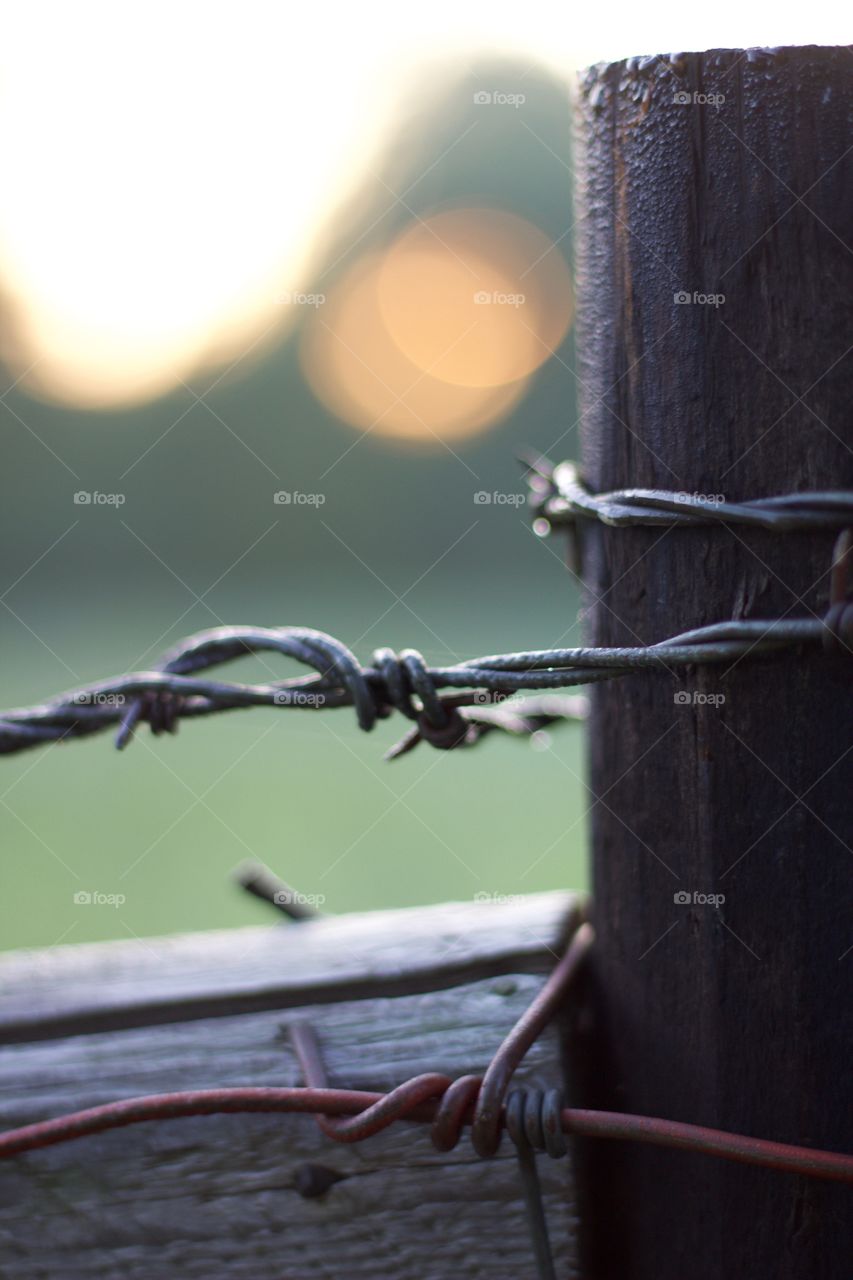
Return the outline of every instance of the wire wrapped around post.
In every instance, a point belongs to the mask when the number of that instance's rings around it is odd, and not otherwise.
[[[0,1133],[0,1160],[130,1125],[204,1115],[250,1113],[314,1115],[323,1132],[335,1141],[349,1143],[369,1139],[401,1119],[430,1125],[433,1145],[444,1153],[456,1147],[466,1126],[470,1126],[477,1154],[493,1155],[507,1126],[506,1099],[513,1074],[529,1048],[564,1005],[571,987],[594,943],[592,927],[582,923],[540,992],[498,1048],[484,1076],[464,1076],[454,1080],[440,1073],[424,1073],[400,1085],[388,1094],[328,1087],[318,1037],[309,1022],[295,1022],[290,1032],[308,1084],[304,1087],[241,1087],[177,1092],[121,1100]],[[557,1134],[628,1140],[704,1153],[708,1155],[853,1184],[853,1155],[810,1149],[652,1117],[560,1107],[557,1125],[557,1093],[545,1092],[525,1112],[524,1127],[532,1144],[559,1159],[564,1147]],[[474,1136],[479,1115],[480,1136]]]

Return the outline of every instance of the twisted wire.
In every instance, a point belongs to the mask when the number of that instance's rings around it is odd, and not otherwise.
[[[539,993],[497,1049],[483,1078],[468,1076],[452,1082],[447,1076],[423,1074],[402,1085],[354,1120],[339,1121],[318,1116],[319,1127],[329,1137],[339,1142],[354,1142],[377,1133],[412,1108],[430,1098],[439,1098],[432,1139],[439,1150],[451,1150],[459,1140],[461,1128],[472,1106],[472,1140],[476,1153],[485,1159],[494,1155],[499,1147],[504,1101],[512,1075],[533,1043],[555,1015],[595,939],[590,923],[582,923]],[[316,1032],[308,1023],[297,1023],[291,1030],[291,1037],[308,1086],[325,1089],[328,1082]]]
[[[246,1087],[187,1091],[125,1099],[31,1124],[0,1134],[0,1160],[137,1123],[216,1114],[255,1113],[296,1113],[313,1115],[328,1138],[349,1144],[374,1136],[401,1119],[430,1125],[433,1144],[442,1153],[454,1148],[469,1125],[478,1155],[494,1155],[505,1130],[520,1150],[544,1150],[557,1159],[565,1152],[565,1137],[578,1136],[628,1140],[686,1150],[779,1170],[853,1183],[853,1155],[802,1147],[659,1118],[564,1107],[558,1091],[525,1091],[524,1101],[507,1095],[512,1074],[526,1051],[558,1011],[595,940],[590,924],[582,924],[542,989],[498,1049],[484,1076],[464,1076],[454,1080],[442,1073],[422,1073],[387,1093],[329,1088],[316,1033],[305,1021],[291,1027],[291,1036],[307,1082],[305,1087]]]
[[[446,1096],[454,1082],[437,1073],[431,1078],[431,1096],[414,1101],[402,1085],[390,1095],[358,1090],[269,1087],[225,1088],[150,1095],[102,1105],[0,1133],[0,1160],[137,1123],[216,1114],[255,1113],[291,1113],[352,1118],[394,1096],[394,1106],[386,1108],[384,1128],[399,1118],[432,1125],[438,1113],[437,1093]],[[698,1152],[740,1162],[844,1182],[853,1183],[853,1156],[769,1141],[687,1123],[622,1113],[563,1108],[560,1113],[560,1128],[565,1135],[626,1140]],[[504,1129],[506,1116],[502,1112],[501,1125]]]
[[[519,691],[563,689],[621,677],[637,671],[669,672],[699,664],[717,664],[802,646],[829,645],[853,654],[853,609],[834,602],[826,623],[817,618],[782,620],[733,620],[701,627],[646,646],[557,648],[486,656],[447,666],[428,666],[418,651],[378,649],[366,668],[344,644],[325,633],[301,627],[228,626],[199,632],[172,648],[155,667],[87,684],[38,704],[0,713],[0,755],[57,741],[88,736],[118,724],[116,746],[125,747],[139,723],[146,721],[154,733],[176,732],[180,720],[254,706],[313,709],[353,707],[359,727],[368,731],[395,710],[414,722],[411,731],[387,754],[393,759],[423,741],[441,749],[472,745],[494,730],[528,735],[562,720],[582,720],[587,712],[584,700],[556,695],[508,702]],[[265,683],[240,684],[202,675],[208,668],[249,655],[273,651],[311,668],[313,674]],[[440,688],[460,691],[441,696]]]
[[[138,1123],[217,1114],[268,1113],[355,1117],[393,1097],[395,1103],[386,1107],[384,1128],[399,1118],[433,1125],[439,1110],[438,1095],[446,1097],[455,1082],[437,1073],[430,1076],[430,1096],[415,1101],[403,1085],[389,1095],[361,1090],[259,1087],[223,1088],[150,1095],[108,1103],[0,1133],[0,1160]],[[559,1124],[564,1135],[632,1141],[697,1152],[739,1162],[853,1184],[853,1156],[765,1140],[681,1122],[622,1113],[562,1107]],[[501,1112],[501,1129],[506,1127],[506,1114]]]
[[[839,529],[853,523],[853,493],[845,491],[818,491],[768,497],[742,502],[726,502],[722,496],[652,489],[633,488],[598,494],[591,492],[584,483],[575,464],[564,462],[553,466],[544,458],[526,460],[531,504],[535,513],[553,525],[575,525],[579,519],[596,519],[608,525],[691,526],[714,524],[738,524],[780,532],[804,529]]]

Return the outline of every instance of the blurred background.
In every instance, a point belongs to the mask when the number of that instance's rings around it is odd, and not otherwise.
[[[366,661],[377,645],[419,648],[430,662],[577,642],[578,596],[558,541],[535,538],[525,511],[518,452],[532,446],[557,460],[577,455],[577,386],[573,371],[572,68],[600,57],[729,44],[820,41],[820,34],[740,15],[736,40],[672,5],[648,19],[628,11],[577,18],[553,7],[476,4],[460,14],[440,3],[426,17],[379,10],[297,14],[280,5],[145,7],[12,5],[0,70],[0,110],[4,124],[4,197],[0,214],[0,427],[3,434],[0,706],[18,706],[93,679],[150,665],[181,636],[223,623],[304,624],[332,632]],[[585,798],[581,733],[570,726],[535,744],[490,738],[470,754],[420,750],[390,765],[381,756],[405,727],[396,717],[361,735],[350,711],[250,711],[184,724],[177,739],[141,733],[121,756],[105,737],[2,758],[0,946],[15,947],[226,926],[268,919],[272,912],[233,887],[228,872],[244,858],[260,858],[331,912],[584,886]],[[221,670],[225,679],[270,679],[296,673],[284,663],[251,661]],[[123,899],[116,905],[74,902],[81,892]]]

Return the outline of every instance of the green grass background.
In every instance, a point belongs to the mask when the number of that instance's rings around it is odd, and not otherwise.
[[[90,413],[42,403],[15,386],[1,402],[0,528],[2,545],[0,706],[22,705],[82,682],[144,666],[182,635],[223,622],[309,624],[332,632],[367,660],[374,646],[419,647],[431,662],[577,641],[577,596],[558,542],[535,539],[523,508],[473,503],[475,491],[522,492],[516,451],[530,445],[560,457],[577,456],[572,337],[536,375],[522,404],[505,423],[467,443],[416,450],[352,432],[324,411],[304,384],[297,356],[299,330],[257,359],[249,358],[212,388],[217,372],[191,378],[201,404],[185,389],[133,410]],[[439,753],[423,747],[392,765],[380,758],[406,725],[397,717],[362,735],[350,711],[253,711],[185,723],[176,738],[143,735],[120,755],[105,736],[0,759],[0,946],[21,947],[227,926],[270,918],[271,910],[233,887],[228,873],[243,857],[260,857],[304,893],[322,894],[334,912],[585,885],[583,751],[577,726],[554,732],[549,750],[492,737],[470,752]],[[489,204],[530,217],[571,257],[570,121],[564,88],[527,67],[479,69],[424,96],[402,127],[388,173],[425,172],[405,201],[416,214],[452,204]],[[355,242],[373,217],[376,224],[335,270],[344,272],[357,253],[386,243],[412,216],[377,182],[360,212],[338,228],[342,243]],[[507,92],[524,91],[525,111],[482,111],[471,104],[484,75]],[[274,507],[271,494],[282,487],[326,494],[322,508]],[[73,505],[77,489],[125,493],[123,508]],[[121,907],[74,905],[77,891],[125,895]],[[236,678],[269,677],[269,668],[252,660],[221,671]],[[319,269],[312,291],[330,290],[336,276]],[[298,668],[269,660],[283,676]]]

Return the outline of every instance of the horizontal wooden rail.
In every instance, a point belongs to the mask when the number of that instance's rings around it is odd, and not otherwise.
[[[164,1091],[245,1086],[292,1087],[304,1083],[287,1028],[304,1017],[319,1029],[332,1084],[382,1093],[425,1069],[455,1076],[483,1072],[497,1046],[537,992],[581,920],[581,903],[571,894],[545,894],[498,903],[453,904],[180,937],[15,953],[0,957],[1,1027],[9,1044],[0,1057],[0,1127],[6,1129],[97,1104]],[[532,1274],[531,1247],[514,1153],[506,1142],[493,1160],[479,1161],[467,1140],[447,1155],[438,1155],[421,1129],[400,1124],[354,1148],[333,1145],[307,1116],[219,1115],[141,1125],[17,1157],[0,1167],[0,1273],[22,1280],[47,1275],[136,1280],[180,1276],[296,1280],[313,1275],[398,1280],[468,1276],[502,1280]],[[541,1159],[540,1172],[558,1274],[575,1274],[572,1163]],[[557,1027],[533,1044],[518,1073],[519,1082],[543,1086],[563,1083]]]

